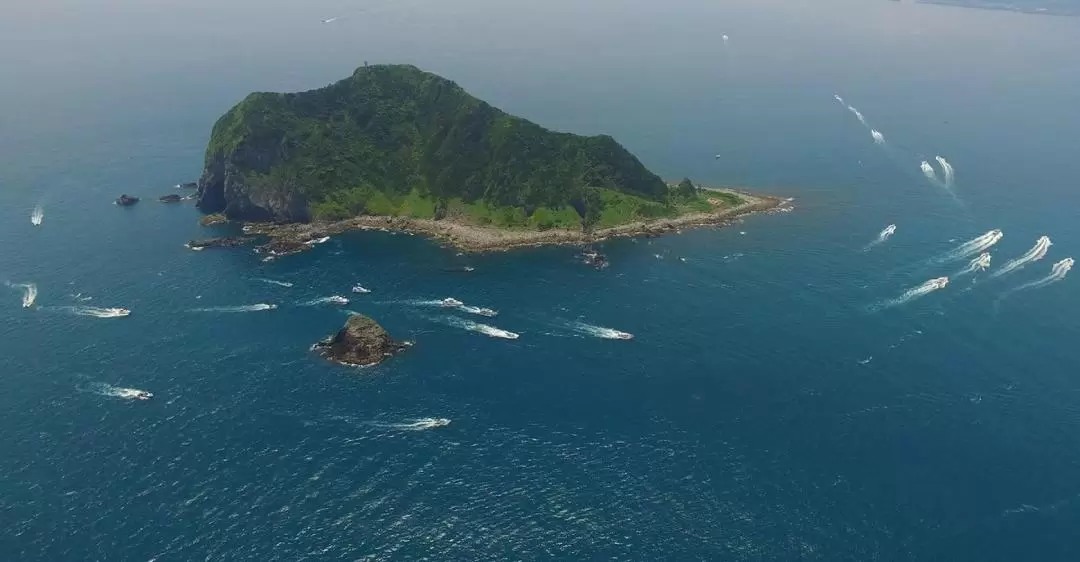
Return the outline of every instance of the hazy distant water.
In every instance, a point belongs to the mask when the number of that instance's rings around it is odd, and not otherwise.
[[[614,3],[417,2],[352,11],[346,2],[135,6],[19,3],[0,19],[0,84],[0,159],[0,280],[38,285],[37,309],[22,309],[19,291],[1,286],[0,387],[0,560],[261,560],[567,559],[1072,560],[1080,546],[1078,327],[1077,278],[994,302],[1003,290],[1046,274],[1052,262],[1080,251],[1074,208],[1080,167],[1074,156],[1080,20],[855,0],[810,7],[780,1],[639,6]],[[368,234],[337,237],[308,254],[265,265],[244,250],[189,252],[182,242],[205,235],[191,207],[159,205],[152,199],[196,175],[212,120],[250,90],[316,88],[366,61],[412,63],[443,74],[502,108],[564,130],[612,133],[664,176],[748,186],[797,197],[797,212],[668,238],[607,243],[612,268],[598,273],[578,264],[568,248],[462,257],[415,237]],[[307,347],[345,321],[343,310],[303,303],[347,291],[356,282],[374,290],[350,305],[417,346],[373,371],[358,374],[318,361]],[[1047,258],[1005,279],[967,278],[905,306],[867,315],[866,308],[964,264],[927,265],[926,261],[993,227],[1005,231],[994,264],[1025,252],[1042,233],[1055,241]],[[415,303],[448,296],[500,311],[499,317],[456,316],[522,334],[513,342],[454,327],[447,310]],[[958,203],[921,177],[917,163],[941,154],[956,166]],[[573,330],[577,321],[632,332],[633,342],[604,340]],[[65,306],[131,307],[126,320],[75,316]],[[839,93],[885,135],[890,152],[879,146],[832,94]],[[156,399],[138,404],[111,396],[106,385],[147,389]],[[238,314],[196,310],[274,302],[276,310]],[[122,191],[147,197],[132,210],[109,204]],[[890,222],[897,235],[867,253],[863,248]],[[425,418],[450,418],[450,426],[424,430]],[[40,228],[29,223],[35,204],[46,213]],[[474,265],[471,275],[442,270]]]

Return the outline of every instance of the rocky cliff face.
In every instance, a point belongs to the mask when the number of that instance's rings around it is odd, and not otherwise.
[[[244,143],[231,153],[219,153],[208,162],[198,183],[196,206],[205,213],[223,213],[228,219],[250,221],[280,220],[294,222],[307,222],[310,217],[307,203],[298,190],[282,181],[260,176],[260,172],[264,174],[280,159],[278,148],[271,146],[252,146]]]
[[[376,364],[406,349],[411,344],[394,341],[386,331],[371,318],[358,314],[350,317],[345,326],[334,335],[314,345],[314,349],[318,350],[326,358],[343,364],[355,366],[368,366]]]

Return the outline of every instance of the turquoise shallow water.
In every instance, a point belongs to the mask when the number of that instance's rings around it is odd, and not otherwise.
[[[459,13],[390,10],[339,27],[299,24],[309,17],[280,2],[252,16],[262,28],[290,29],[309,40],[291,51],[272,40],[261,51],[237,47],[259,33],[242,25],[217,59],[197,40],[231,15],[175,6],[165,15],[121,7],[60,17],[24,7],[20,37],[49,38],[46,16],[64,31],[69,52],[42,50],[38,69],[7,52],[4,69],[21,87],[3,91],[4,127],[0,129],[0,280],[37,283],[37,307],[22,309],[18,290],[0,291],[0,444],[0,560],[415,560],[540,559],[743,560],[1073,560],[1078,552],[1080,403],[1076,278],[994,301],[1080,249],[1073,205],[1079,169],[1067,141],[1080,117],[1075,100],[1077,21],[922,6],[836,2],[814,12],[774,3],[625,10],[558,3],[519,25],[514,8],[472,1]],[[198,173],[207,132],[215,117],[248,90],[314,87],[346,73],[361,60],[410,61],[449,76],[501,107],[567,130],[612,132],[664,176],[743,185],[796,198],[797,211],[664,238],[606,242],[611,268],[594,272],[563,247],[468,257],[416,237],[367,232],[340,236],[308,253],[265,265],[247,250],[190,252],[182,242],[207,235],[192,207],[152,201]],[[371,288],[346,308],[371,315],[396,336],[418,342],[408,353],[360,374],[320,361],[307,348],[345,321],[345,311],[310,300],[347,292],[357,282]],[[866,308],[964,264],[927,261],[994,227],[1006,232],[993,254],[998,267],[1046,233],[1055,241],[1047,258],[1003,279],[965,278],[921,299],[873,314]],[[919,174],[918,162],[942,153],[957,167],[956,201]],[[500,311],[492,320],[416,303],[449,296]],[[79,42],[88,25],[108,15],[131,23],[105,43]],[[683,26],[680,41],[625,40],[652,23]],[[73,315],[64,306],[127,306],[130,318],[104,319]],[[604,340],[572,329],[577,322],[632,332],[633,341]],[[839,91],[889,143],[884,150],[832,95]],[[463,329],[465,319],[520,333],[512,342]],[[149,390],[155,400],[139,403],[108,395],[105,385]],[[235,314],[197,309],[275,303],[277,310]],[[57,89],[50,68],[83,78],[81,90]],[[147,198],[130,210],[109,203],[125,190]],[[164,47],[179,22],[193,36],[189,45]],[[1015,41],[991,60],[984,49],[1007,31]],[[898,234],[867,253],[863,248],[890,222]],[[555,46],[553,30],[598,29]],[[44,224],[31,227],[30,210],[43,204]],[[423,430],[425,418],[449,418],[450,425]],[[662,79],[636,87],[643,67]],[[105,64],[103,56],[126,56],[124,65]],[[717,32],[731,34],[724,52]]]

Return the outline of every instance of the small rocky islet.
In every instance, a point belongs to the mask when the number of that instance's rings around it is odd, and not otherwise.
[[[321,354],[324,358],[344,365],[360,367],[373,366],[388,358],[398,354],[411,347],[413,343],[394,340],[385,329],[369,317],[359,314],[351,315],[345,325],[333,335],[313,345],[312,349]]]

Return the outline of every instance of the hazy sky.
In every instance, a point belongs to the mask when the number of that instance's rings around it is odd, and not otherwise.
[[[456,0],[91,0],[5,0],[0,11],[0,148],[20,146],[43,133],[70,134],[75,130],[110,130],[121,112],[133,122],[165,124],[174,109],[179,127],[195,120],[201,130],[250,90],[307,90],[343,77],[364,62],[409,62],[451,78],[499,106],[557,128],[622,135],[637,133],[625,123],[628,114],[654,127],[657,138],[628,139],[632,145],[661,144],[679,131],[669,116],[686,108],[727,100],[733,113],[754,111],[757,123],[787,129],[803,125],[808,113],[792,101],[827,99],[835,90],[868,104],[892,104],[898,124],[917,117],[935,121],[995,119],[994,106],[1027,104],[1051,106],[1080,79],[1080,18],[1047,17],[872,0]],[[1048,117],[1040,126],[1062,127]],[[719,37],[724,33],[731,37],[726,50]]]

